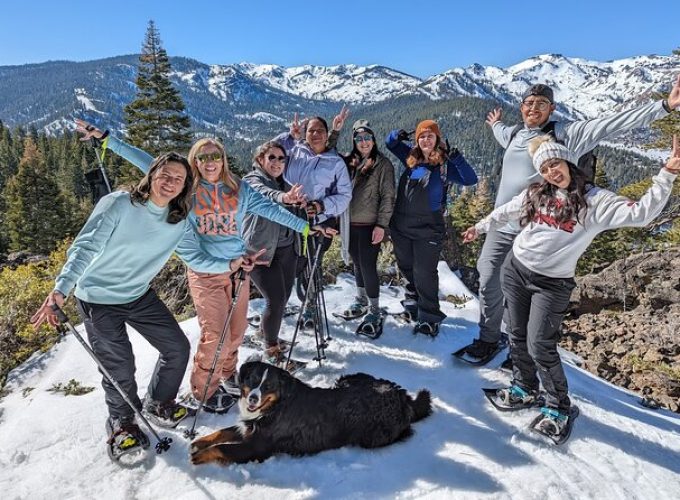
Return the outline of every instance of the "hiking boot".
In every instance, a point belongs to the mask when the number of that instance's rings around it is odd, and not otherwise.
[[[564,411],[560,411],[554,408],[544,407],[540,409],[543,416],[534,427],[541,432],[549,436],[557,436],[561,434],[567,426],[569,419],[569,410]]]
[[[162,402],[147,398],[144,402],[143,410],[149,420],[161,427],[170,428],[174,428],[183,420],[193,414],[192,410],[186,406],[180,404],[173,400]]]
[[[241,392],[237,372],[235,372],[229,377],[221,380],[221,386],[227,394],[234,396],[239,397]]]
[[[527,391],[516,385],[509,386],[511,387],[496,390],[496,398],[505,406],[509,408],[518,407],[518,408],[529,407],[536,403],[538,395],[538,391]]]
[[[483,341],[479,339],[474,339],[472,343],[467,347],[465,352],[471,357],[479,359],[484,359],[494,354],[498,347],[498,342],[489,342]]]
[[[275,345],[269,347],[265,349],[263,359],[264,362],[277,366],[281,366],[285,360],[284,354],[279,345]]]
[[[308,306],[303,313],[300,320],[300,324],[301,328],[306,329],[313,329],[315,326],[317,313],[316,308],[312,306]]]
[[[414,333],[420,333],[432,336],[432,337],[436,337],[439,332],[439,323],[433,322],[421,321],[416,324],[414,328]]]
[[[236,399],[230,394],[227,391],[222,385],[219,385],[213,395],[205,401],[203,408],[207,413],[223,414],[227,412],[231,406],[235,403]]]
[[[141,447],[145,442],[147,447],[149,442],[147,437],[135,422],[135,416],[127,417],[109,417],[107,424],[107,432],[109,435],[108,443],[118,451],[127,452],[135,447]]]

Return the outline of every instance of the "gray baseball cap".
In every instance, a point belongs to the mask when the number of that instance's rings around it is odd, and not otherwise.
[[[553,90],[548,86],[544,84],[535,84],[530,87],[526,90],[522,96],[522,101],[524,101],[527,97],[532,96],[541,96],[545,97],[549,100],[551,104],[554,104],[554,99]]]

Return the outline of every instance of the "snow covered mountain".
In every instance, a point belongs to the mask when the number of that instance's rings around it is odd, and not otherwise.
[[[517,106],[523,90],[532,83],[545,82],[554,87],[560,112],[568,117],[589,118],[630,107],[647,100],[652,93],[668,87],[680,70],[680,56],[639,56],[607,62],[599,62],[553,54],[533,57],[507,68],[474,64],[466,68],[454,68],[424,80],[380,65],[303,66],[287,68],[275,65],[243,63],[227,65],[207,65],[191,59],[172,57],[173,78],[183,97],[195,128],[232,138],[254,141],[270,136],[273,129],[280,130],[295,112],[333,115],[342,103],[349,103],[355,109],[368,105],[392,106],[395,98],[411,95],[434,101],[469,95]],[[39,64],[0,67],[0,119],[7,126],[30,125],[55,133],[66,127],[72,127],[73,116],[86,116],[112,129],[123,128],[123,107],[134,98],[137,56],[121,56],[112,58],[80,63],[57,61]]]
[[[411,392],[427,387],[433,395],[434,414],[414,425],[415,434],[407,440],[376,450],[344,448],[306,457],[275,456],[263,462],[228,466],[193,466],[189,463],[188,444],[181,432],[162,430],[160,435],[173,437],[170,451],[150,458],[146,465],[131,471],[118,468],[106,455],[104,425],[106,411],[97,367],[71,334],[44,354],[37,354],[10,374],[7,387],[12,392],[0,401],[0,490],[3,498],[136,499],[318,498],[367,499],[399,498],[514,499],[677,499],[680,486],[680,416],[667,411],[642,408],[634,394],[616,387],[580,369],[576,357],[563,352],[572,400],[582,410],[569,441],[558,447],[546,443],[526,429],[536,410],[500,413],[491,408],[479,389],[507,384],[510,376],[497,369],[501,357],[489,367],[475,369],[452,361],[450,352],[470,342],[477,332],[478,302],[443,262],[439,265],[441,295],[468,296],[464,305],[441,302],[447,316],[436,339],[413,335],[410,328],[387,318],[383,336],[374,342],[354,335],[355,322],[346,322],[330,317],[332,340],[321,368],[313,361],[298,376],[307,383],[328,387],[342,374],[364,372],[395,381]],[[140,396],[151,378],[157,352],[135,332],[131,331]],[[344,307],[354,291],[353,278],[344,275],[325,291],[329,312]],[[200,415],[197,430],[200,436],[235,423],[235,407],[227,415]],[[64,396],[48,391],[56,383],[66,384],[71,378],[96,390],[81,396]],[[313,337],[303,335],[295,357],[310,359],[315,353]],[[181,324],[194,348],[198,340],[199,330],[195,317]],[[383,287],[381,302],[391,310],[399,309],[399,298]],[[282,327],[283,337],[291,336],[295,318],[286,318]],[[260,312],[262,300],[251,301],[251,310]],[[241,362],[254,351],[241,348]],[[181,390],[188,390],[188,373]]]

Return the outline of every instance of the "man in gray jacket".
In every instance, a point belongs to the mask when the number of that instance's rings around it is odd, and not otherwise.
[[[495,202],[495,208],[505,204],[531,184],[540,180],[527,151],[528,142],[535,137],[546,133],[541,129],[546,126],[556,108],[552,89],[548,85],[538,84],[532,86],[523,94],[520,108],[524,126],[518,130],[512,125],[506,125],[501,121],[502,113],[500,108],[496,108],[487,115],[486,123],[491,127],[496,139],[505,150],[501,172],[501,179]],[[501,323],[503,316],[503,298],[500,279],[501,268],[520,228],[517,224],[509,224],[487,234],[477,265],[480,283],[479,292],[480,311],[479,338],[466,348],[467,355],[483,364],[493,358],[497,350],[501,335]],[[654,102],[606,117],[579,121],[558,121],[554,123],[554,133],[556,140],[562,143],[574,153],[577,158],[594,148],[602,141],[635,128],[647,126],[652,122],[665,116],[680,105],[680,75],[666,100]]]

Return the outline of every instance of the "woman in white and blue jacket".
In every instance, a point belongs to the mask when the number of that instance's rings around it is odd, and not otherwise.
[[[202,397],[221,333],[232,305],[232,275],[240,266],[249,271],[259,262],[256,257],[245,257],[246,247],[241,235],[242,225],[246,212],[255,213],[306,235],[309,231],[308,223],[292,214],[283,207],[257,192],[239,179],[229,169],[226,153],[220,141],[204,137],[194,143],[188,155],[188,160],[194,174],[191,211],[188,218],[192,229],[179,245],[178,251],[188,267],[189,286],[201,329],[201,338],[195,355],[191,378],[191,389],[195,399]],[[214,376],[210,381],[205,408],[209,411],[226,411],[232,402],[227,391],[236,393],[235,374],[238,353],[247,325],[247,311],[250,281],[248,276],[243,285],[229,325],[229,330]],[[105,139],[104,146],[146,172],[151,160],[150,155],[109,135]],[[100,138],[106,135],[86,122],[77,121],[79,131],[85,134],[85,138],[92,136]],[[219,256],[232,264],[215,265],[211,259]]]
[[[407,280],[405,299],[402,303],[408,319],[418,320],[414,331],[436,336],[439,330],[439,324],[446,316],[439,307],[438,293],[439,285],[437,266],[446,233],[443,213],[448,189],[453,182],[467,186],[476,184],[477,176],[462,154],[454,148],[450,151],[444,146],[438,124],[432,120],[424,120],[418,124],[415,133],[416,144],[412,146],[404,141],[409,137],[403,130],[393,130],[386,139],[386,146],[406,167],[399,181],[395,206],[390,224],[391,236],[398,267]]]
[[[328,146],[329,132],[327,123],[323,118],[315,116],[299,125],[297,113],[289,132],[277,136],[274,140],[283,146],[289,159],[282,177],[289,186],[301,185],[303,194],[306,200],[306,209],[307,217],[316,224],[336,228],[339,224],[343,250],[343,256],[348,262],[349,218],[347,211],[352,197],[352,185],[344,161],[333,148]],[[333,130],[340,130],[348,113],[344,107],[340,114],[333,119]],[[312,327],[315,311],[312,306],[305,311],[303,327]],[[298,265],[298,280],[305,268],[306,256],[302,255]],[[331,244],[331,238],[326,238],[322,244],[322,256]]]

